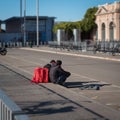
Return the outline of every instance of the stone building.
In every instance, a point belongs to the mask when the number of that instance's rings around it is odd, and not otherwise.
[[[110,4],[106,3],[105,5],[98,6],[98,10],[95,15],[96,15],[96,21],[95,21],[97,25],[97,27],[96,40],[101,41],[120,41],[120,2],[115,2]]]

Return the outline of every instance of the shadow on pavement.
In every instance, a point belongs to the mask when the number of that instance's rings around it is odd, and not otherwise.
[[[65,83],[64,87],[67,87],[67,88],[80,88],[81,90],[84,90],[84,89],[95,89],[95,90],[100,90],[100,88],[107,85],[111,85],[111,84],[100,84],[100,83],[96,83],[96,82],[99,82],[99,81],[86,81],[86,82],[67,82]],[[95,82],[95,83],[94,83]]]
[[[94,82],[100,82],[98,81],[85,81],[83,82],[78,81],[74,82],[65,82],[65,85],[64,86],[68,88],[77,88],[82,86],[80,85],[82,85]]]
[[[25,105],[23,105],[24,107],[22,109],[25,114],[32,114],[36,115],[34,114],[45,115],[51,114],[62,113],[70,112],[74,111],[75,107],[68,105],[66,105],[66,103],[67,101],[56,100],[54,101],[48,101],[42,102],[36,103],[38,102],[34,103],[31,102],[23,103],[22,104],[26,104],[26,108]]]

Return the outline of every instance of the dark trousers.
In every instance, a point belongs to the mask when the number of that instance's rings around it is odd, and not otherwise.
[[[66,72],[66,74],[63,74],[59,76],[56,82],[58,84],[63,84],[67,78],[71,75],[69,72]]]

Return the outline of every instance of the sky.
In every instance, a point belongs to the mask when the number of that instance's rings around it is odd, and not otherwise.
[[[116,1],[119,1],[120,3],[120,0],[39,0],[39,16],[45,16],[52,17],[56,17],[55,21],[78,21],[82,19],[88,8],[97,7],[99,6],[97,5],[102,5],[108,3],[112,3]],[[20,16],[20,0],[0,0],[0,20],[4,20],[14,16]],[[36,10],[37,12],[36,6],[37,0],[26,0],[26,16],[36,16],[37,14]],[[23,8],[22,11],[24,11],[24,0],[22,0],[23,5],[22,3]],[[24,15],[24,12],[22,12],[22,15]]]

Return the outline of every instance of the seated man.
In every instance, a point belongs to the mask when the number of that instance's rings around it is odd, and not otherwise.
[[[56,65],[56,61],[55,60],[51,60],[50,63],[47,64],[43,66],[43,68],[47,68],[48,70],[48,81],[51,82],[49,76],[49,72],[51,68],[52,67]]]
[[[56,61],[55,60],[51,60],[50,63],[47,64],[42,67],[44,68],[48,68],[49,71],[51,67],[56,65]]]
[[[53,84],[54,83],[58,84],[63,85],[65,81],[67,78],[68,77],[72,74],[71,73],[66,71],[62,69],[61,64],[62,66],[62,61],[61,60],[57,60],[56,62],[56,66],[51,67],[49,74],[50,80]]]

